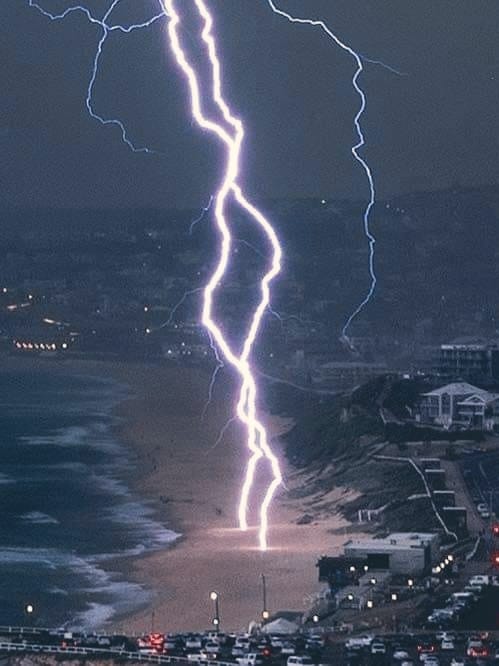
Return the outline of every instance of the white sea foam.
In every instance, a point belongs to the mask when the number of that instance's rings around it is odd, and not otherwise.
[[[178,539],[180,535],[172,530],[167,529],[160,523],[152,517],[155,513],[154,509],[142,502],[130,501],[108,509],[105,515],[108,520],[126,525],[131,525],[142,534],[152,541],[152,544],[157,546],[169,544]]]
[[[106,436],[108,429],[104,424],[93,423],[84,427],[80,426],[70,426],[58,429],[52,433],[47,435],[24,436],[19,438],[19,442],[26,446],[53,446],[67,448],[81,447],[84,446],[102,451],[118,457],[123,457],[126,455],[123,449],[110,435]]]
[[[56,525],[60,522],[54,517],[42,512],[36,511],[31,511],[20,516],[23,521],[28,522],[32,524],[47,525]]]

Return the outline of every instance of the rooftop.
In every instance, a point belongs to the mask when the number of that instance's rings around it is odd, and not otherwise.
[[[428,396],[439,396],[444,394],[455,395],[474,395],[472,394],[481,395],[488,394],[488,392],[466,382],[454,382],[433,390],[421,395]]]

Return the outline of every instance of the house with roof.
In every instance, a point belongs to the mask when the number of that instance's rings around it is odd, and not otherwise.
[[[454,427],[479,429],[491,431],[499,427],[499,394],[492,393],[465,382],[454,382],[421,395],[418,418],[419,422],[443,426],[447,428]]]

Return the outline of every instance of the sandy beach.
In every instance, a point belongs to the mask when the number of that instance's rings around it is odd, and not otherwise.
[[[219,594],[222,631],[246,629],[250,621],[259,619],[263,607],[261,575],[265,574],[267,585],[267,606],[270,611],[307,609],[313,595],[321,591],[316,564],[319,555],[336,553],[347,537],[341,528],[348,525],[337,514],[324,517],[300,526],[297,521],[307,510],[302,500],[290,500],[288,491],[304,483],[303,478],[284,464],[285,487],[279,491],[270,511],[269,550],[259,551],[256,527],[256,509],[270,478],[264,464],[254,486],[248,519],[251,526],[245,533],[237,529],[237,509],[241,484],[247,459],[243,433],[237,423],[230,424],[222,441],[215,445],[221,429],[232,415],[235,388],[228,373],[220,373],[210,405],[205,410],[210,374],[199,369],[157,364],[80,361],[51,362],[34,359],[35,363],[53,364],[53,370],[113,378],[129,387],[130,397],[116,408],[121,419],[119,437],[136,454],[131,479],[140,495],[157,501],[160,519],[169,527],[182,535],[173,547],[126,562],[126,575],[148,586],[154,593],[151,608],[115,624],[122,630],[133,632],[149,631],[152,625],[161,632],[209,629],[214,613],[209,591],[216,590]],[[290,425],[284,419],[266,416],[265,421],[277,452],[282,448],[278,438]],[[342,497],[342,489],[337,489],[337,498]]]
[[[134,397],[120,406],[119,412],[125,419],[120,435],[139,456],[139,488],[141,493],[162,500],[164,520],[183,536],[175,547],[136,561],[135,577],[148,583],[156,592],[153,608],[120,624],[129,631],[149,630],[152,620],[158,629],[167,631],[207,629],[213,616],[213,602],[208,598],[211,590],[219,592],[222,630],[246,629],[250,620],[258,620],[263,607],[261,575],[266,577],[269,610],[300,610],[309,606],[311,596],[320,591],[316,561],[321,554],[337,552],[345,540],[344,534],[331,534],[346,523],[335,515],[312,524],[296,525],[305,510],[301,502],[288,500],[286,489],[281,490],[271,508],[270,517],[269,549],[262,553],[258,548],[256,527],[244,532],[237,529],[237,508],[246,455],[243,433],[236,423],[231,425],[220,443],[214,446],[221,429],[232,414],[234,388],[227,373],[219,377],[212,400],[203,417],[210,375],[193,368],[112,365],[112,376],[131,386]],[[256,520],[255,508],[267,487],[269,477],[262,464],[262,474],[255,484],[249,522],[254,525]],[[278,436],[289,427],[289,422],[277,417],[266,417],[266,424],[274,439],[273,444],[279,450]],[[285,466],[286,485],[289,490],[304,481]]]

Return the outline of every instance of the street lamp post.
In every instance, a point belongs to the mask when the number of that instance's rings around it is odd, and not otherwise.
[[[261,576],[262,582],[262,600],[263,604],[262,611],[262,617],[263,621],[268,619],[270,615],[269,611],[267,607],[267,597],[266,578],[264,574],[262,572]]]
[[[216,629],[217,633],[220,631],[220,624],[219,601],[219,594],[215,591],[210,592],[210,598],[214,603],[214,616],[212,622]]]

